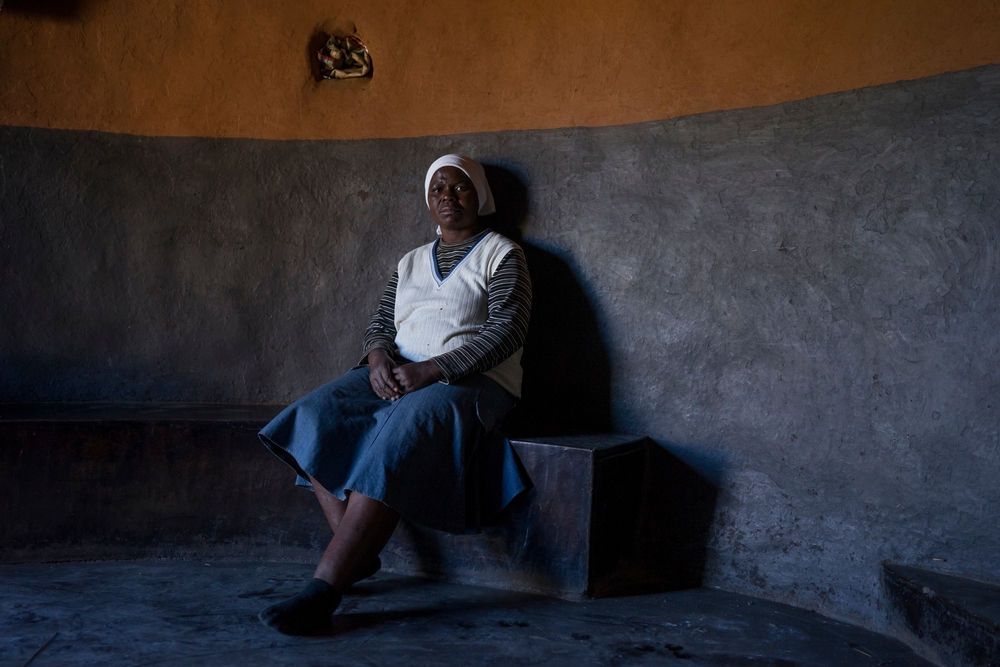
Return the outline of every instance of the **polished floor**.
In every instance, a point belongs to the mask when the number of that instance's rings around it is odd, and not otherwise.
[[[293,665],[297,667],[347,665],[718,665],[777,667],[844,665],[905,667],[929,664],[899,642],[808,612],[731,593],[707,589],[582,602],[568,602],[520,594],[381,574],[352,588],[334,617],[329,635],[315,638],[285,637],[265,627],[255,618],[259,608],[296,592],[312,571],[302,564],[168,561],[132,561],[0,566],[0,662],[1,666],[104,665]]]

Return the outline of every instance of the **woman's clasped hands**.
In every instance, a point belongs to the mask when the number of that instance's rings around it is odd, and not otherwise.
[[[443,375],[439,367],[433,361],[415,362],[397,365],[386,351],[378,347],[368,354],[369,370],[369,380],[372,388],[376,395],[385,400],[395,401],[408,393],[412,393],[441,379]]]

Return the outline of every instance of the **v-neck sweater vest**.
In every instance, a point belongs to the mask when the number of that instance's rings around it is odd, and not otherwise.
[[[451,271],[446,277],[442,278],[437,267],[434,250],[435,242],[420,247],[406,254],[397,266],[398,279],[394,315],[396,334],[395,343],[401,355],[413,361],[424,361],[453,350],[476,337],[488,317],[488,291],[490,279],[504,258],[516,245],[501,235],[491,231],[485,235]],[[514,354],[484,374],[516,397],[520,396],[522,372],[520,364],[523,349],[518,349]]]

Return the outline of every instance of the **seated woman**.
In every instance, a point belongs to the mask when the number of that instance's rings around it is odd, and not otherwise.
[[[425,198],[441,239],[411,251],[400,260],[365,334],[363,364],[290,405],[259,433],[268,448],[297,472],[297,483],[313,489],[334,534],[310,581],[299,594],[262,610],[260,620],[287,635],[323,632],[347,587],[382,567],[378,557],[401,517],[432,528],[457,533],[474,532],[530,484],[509,442],[495,429],[521,392],[520,356],[530,313],[531,285],[523,253],[517,244],[488,229],[478,216],[495,212],[493,198],[481,164],[461,155],[445,155],[432,164],[425,177]]]

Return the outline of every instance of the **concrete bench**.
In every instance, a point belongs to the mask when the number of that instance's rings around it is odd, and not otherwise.
[[[293,486],[290,472],[259,444],[255,433],[280,410],[279,406],[52,404],[0,406],[0,559],[1,563],[134,558],[214,558],[314,562],[329,539],[329,530],[312,495]],[[664,452],[647,438],[621,435],[517,439],[513,444],[535,485],[479,535],[453,536],[403,523],[383,553],[384,569],[393,572],[426,575],[569,598],[597,597],[698,584],[699,557],[684,553],[692,540],[677,531],[677,506],[667,481],[676,462],[663,461]]]

